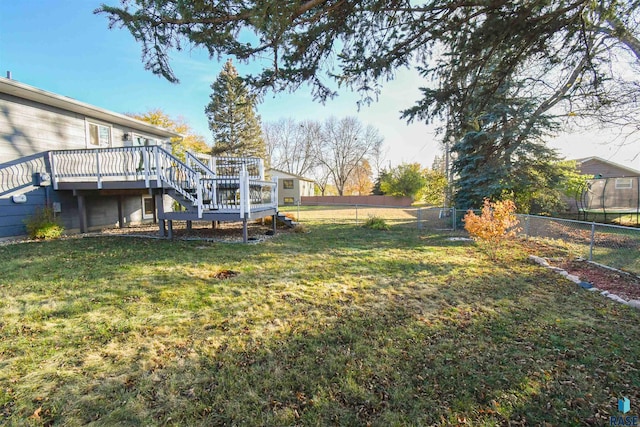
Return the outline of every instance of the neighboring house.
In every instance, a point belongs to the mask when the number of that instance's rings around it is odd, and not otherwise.
[[[278,199],[278,205],[294,205],[299,203],[302,197],[314,196],[315,182],[311,179],[296,175],[272,168],[267,171],[267,173],[273,180],[277,179]]]
[[[51,207],[67,230],[84,232],[109,226],[125,226],[146,221],[158,222],[164,235],[166,220],[171,234],[172,220],[244,221],[246,239],[246,220],[277,214],[274,192],[275,183],[264,182],[262,159],[208,158],[201,161],[188,153],[184,163],[171,154],[170,139],[181,135],[129,117],[8,79],[0,78],[0,238],[25,234],[24,221],[39,208]],[[186,211],[172,212],[171,199],[183,205]]]

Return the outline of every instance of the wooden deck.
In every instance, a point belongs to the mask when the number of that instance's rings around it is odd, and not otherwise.
[[[162,234],[171,237],[172,220],[194,221],[198,220],[213,221],[243,221],[246,241],[246,224],[248,220],[277,215],[277,186],[275,182],[264,180],[264,170],[261,159],[251,158],[219,158],[196,156],[188,153],[184,162],[159,146],[141,146],[98,149],[52,151],[48,154],[52,172],[51,181],[54,189],[72,191],[78,196],[78,206],[81,217],[86,209],[82,194],[91,191],[122,191],[147,189],[155,198],[157,217]],[[184,207],[183,211],[175,211],[163,201],[166,194]]]

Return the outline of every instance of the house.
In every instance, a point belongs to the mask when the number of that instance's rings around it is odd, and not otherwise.
[[[295,205],[299,203],[302,197],[314,196],[315,182],[311,179],[271,168],[267,172],[268,174],[274,181],[277,180],[278,195],[278,205]]]
[[[146,221],[158,222],[161,233],[165,235],[167,223],[171,237],[172,220],[243,221],[246,234],[246,220],[277,214],[275,183],[264,181],[262,159],[240,158],[200,158],[188,153],[185,162],[173,156],[170,149],[170,139],[181,135],[126,116],[5,78],[0,78],[0,237],[25,235],[24,220],[41,207],[51,207],[67,230],[84,232],[109,226],[125,226]],[[172,201],[178,202],[185,208],[173,213]]]

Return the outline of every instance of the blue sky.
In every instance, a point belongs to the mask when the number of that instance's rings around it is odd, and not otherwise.
[[[212,142],[204,111],[211,92],[210,85],[219,73],[226,58],[219,62],[209,59],[206,53],[200,50],[176,52],[172,55],[172,65],[181,84],[172,84],[143,69],[140,47],[126,30],[118,29],[109,30],[106,16],[93,14],[93,10],[99,6],[100,0],[0,0],[0,75],[4,77],[10,69],[15,80],[120,113],[141,112],[159,107],[172,116],[184,116],[196,131]],[[399,118],[401,109],[410,107],[419,95],[420,78],[413,71],[401,70],[393,81],[386,84],[378,102],[368,107],[357,108],[358,96],[346,91],[324,105],[313,102],[309,91],[305,86],[293,94],[267,94],[257,110],[264,122],[287,118],[321,120],[332,115],[339,117],[355,115],[364,123],[377,127],[385,139],[388,160],[394,165],[404,162],[417,162],[430,167],[435,154],[439,154],[439,144],[432,127],[419,123],[409,125]],[[616,144],[604,144],[609,136],[590,133],[565,136],[549,143],[570,159],[596,155],[640,170],[640,158],[632,159],[639,150],[637,141],[621,148]],[[250,65],[236,64],[239,72],[256,71]],[[108,4],[118,4],[118,0],[101,0]]]

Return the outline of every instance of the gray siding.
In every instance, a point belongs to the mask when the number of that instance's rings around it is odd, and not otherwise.
[[[85,126],[85,121],[84,117],[30,101],[16,98],[6,94],[0,94],[0,163],[6,162],[45,151],[56,149],[74,149],[86,147]]]
[[[40,187],[36,181],[36,174],[45,172],[49,169],[46,156],[41,154],[24,157],[15,161],[0,164],[0,237],[21,235],[26,233],[24,220],[33,215],[36,209],[45,207],[48,201],[52,200],[52,191],[50,187]],[[15,203],[12,196],[26,195],[26,203]]]
[[[96,193],[85,196],[87,208],[87,227],[91,230],[97,230],[107,227],[118,227],[118,195],[106,195],[96,192]],[[149,193],[142,191],[139,193],[122,195],[123,225],[125,227],[142,223],[153,222],[149,219],[144,221],[142,213],[142,195]],[[61,204],[62,210],[62,217],[65,229],[76,232],[80,227],[76,198],[71,196],[71,192],[56,192],[68,195]]]
[[[111,147],[117,147],[127,145],[131,145],[131,141],[124,141],[124,134],[131,132],[161,141],[167,139],[149,134],[137,132],[123,126],[111,124],[106,122],[35,102],[0,93],[0,163],[8,162],[26,156],[51,150],[76,149],[88,148],[86,132],[88,122],[106,125],[111,128]]]
[[[27,203],[21,204],[13,203],[12,198],[0,198],[0,211],[2,211],[2,215],[0,219],[0,237],[25,235],[26,231],[24,220],[33,215],[37,208],[41,208],[45,206],[46,197],[44,188],[34,188],[23,193],[27,198]]]
[[[636,174],[630,174],[630,171],[623,168],[619,168],[614,165],[602,162],[596,159],[592,159],[584,162],[579,165],[580,172],[583,174],[597,176],[599,175],[602,178],[632,176]]]

